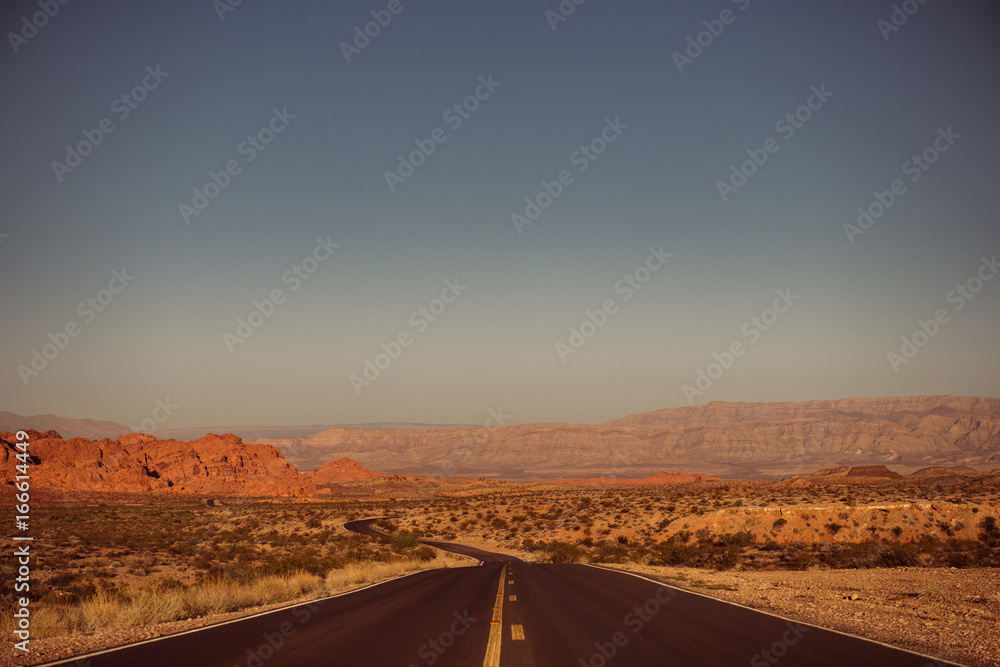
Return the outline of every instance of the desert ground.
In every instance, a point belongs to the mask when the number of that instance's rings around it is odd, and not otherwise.
[[[418,539],[452,540],[540,562],[585,562],[640,572],[672,584],[805,622],[864,636],[946,660],[971,665],[1000,665],[1000,494],[995,484],[958,477],[862,484],[811,483],[802,480],[714,482],[609,487],[480,482],[431,488],[387,489],[376,481],[349,483],[341,495],[293,499],[152,497],[133,494],[43,495],[35,499],[36,563],[32,574],[33,636],[31,664],[201,625],[293,601],[315,598],[418,569],[476,564],[418,543]],[[377,523],[389,536],[373,537],[346,532],[343,522],[363,517],[385,517]],[[4,578],[13,573],[11,560],[4,560]]]

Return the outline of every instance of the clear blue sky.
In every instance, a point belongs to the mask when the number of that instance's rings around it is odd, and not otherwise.
[[[228,12],[209,0],[164,3],[70,2],[49,19],[34,1],[7,2],[1,12],[0,91],[3,101],[0,231],[3,331],[0,347],[0,410],[114,420],[135,426],[157,414],[163,426],[410,421],[480,423],[497,407],[512,421],[601,422],[631,413],[716,400],[764,401],[921,394],[1000,395],[1000,282],[981,261],[1000,254],[998,156],[1000,149],[1000,9],[989,1],[902,3],[916,13],[894,17],[891,2],[587,2],[557,21],[559,2],[243,2]],[[876,190],[889,205],[866,229],[845,230],[861,206],[879,212]],[[970,299],[949,292],[968,284]],[[241,329],[241,316],[261,325]]]

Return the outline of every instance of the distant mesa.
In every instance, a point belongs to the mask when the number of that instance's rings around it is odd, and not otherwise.
[[[962,465],[983,470],[1000,466],[1000,399],[956,396],[923,396],[891,398],[856,398],[788,403],[717,402],[632,415],[602,424],[524,424],[511,426],[373,430],[334,428],[306,437],[279,437],[256,440],[274,445],[300,470],[313,470],[329,460],[346,456],[371,469],[400,474],[433,474],[443,470],[448,476],[487,477],[533,481],[562,478],[641,478],[665,470],[679,470],[732,479],[806,475],[818,469],[891,464],[904,472],[930,467]]]
[[[978,471],[967,466],[935,466],[922,468],[911,473],[909,476],[915,478],[924,478],[928,479],[946,477],[965,476],[976,475]]]
[[[617,486],[661,485],[700,482],[721,482],[723,478],[683,472],[667,472],[661,471],[641,479],[609,477],[585,478],[567,478],[542,481],[538,484],[553,485],[594,486],[606,485]]]
[[[861,481],[882,481],[902,479],[903,475],[890,470],[885,465],[874,465],[870,466],[859,466],[841,467],[816,471],[809,476],[811,481],[850,481],[854,482]]]
[[[0,431],[15,432],[19,430],[33,429],[39,432],[55,431],[67,438],[84,438],[93,439],[114,438],[134,431],[129,427],[118,423],[107,421],[98,421],[91,419],[72,419],[51,414],[30,416],[23,416],[8,412],[0,412]]]
[[[268,438],[286,438],[310,436],[332,428],[376,430],[395,429],[407,430],[412,429],[453,428],[459,425],[443,425],[400,422],[381,423],[289,426],[248,426],[202,427],[156,429],[150,434],[162,439],[170,439],[191,440],[199,438],[210,433],[231,433],[249,441],[261,441]]]

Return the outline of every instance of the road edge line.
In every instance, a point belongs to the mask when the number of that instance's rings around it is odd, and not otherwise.
[[[778,614],[734,602],[652,579],[643,575],[625,570],[603,567],[596,564],[582,563],[582,565],[610,572],[615,572],[635,577],[683,592],[699,596],[773,617],[788,622],[834,633],[871,643],[895,650],[901,651],[936,662],[942,665],[956,667],[970,667],[961,663],[955,663],[909,649],[889,644],[843,631],[785,617]]]

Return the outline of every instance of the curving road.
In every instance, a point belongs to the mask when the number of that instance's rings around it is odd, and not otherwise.
[[[474,666],[487,665],[559,667],[673,665],[823,666],[934,667],[952,664],[828,630],[800,624],[625,573],[582,564],[535,564],[453,543],[425,542],[435,547],[479,558],[481,566],[425,571],[319,601],[87,657],[91,667],[170,666],[266,667],[348,665],[352,667]],[[370,519],[346,524],[348,529],[367,534],[381,534]]]
[[[475,558],[483,564],[487,562],[491,563],[522,562],[521,560],[513,556],[486,551],[457,543],[423,540],[419,540],[420,543],[445,551]],[[385,537],[389,534],[377,529],[372,525],[381,518],[370,518],[366,519],[346,522],[343,527],[350,531],[367,535]]]

